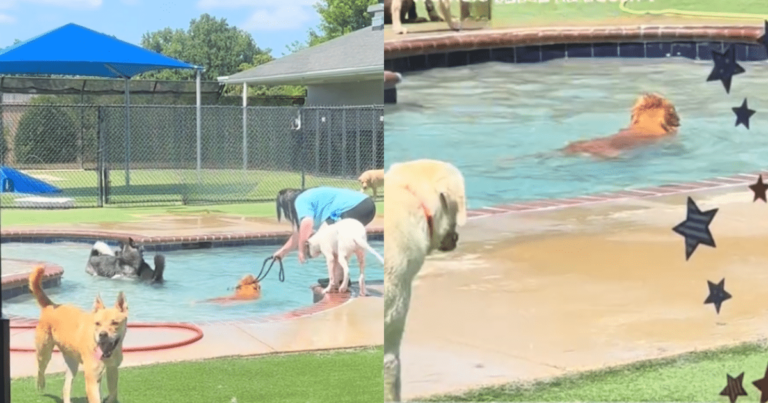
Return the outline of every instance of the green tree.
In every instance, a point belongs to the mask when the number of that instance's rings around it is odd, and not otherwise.
[[[225,18],[218,19],[207,14],[203,14],[198,19],[192,19],[188,30],[166,28],[158,31],[145,33],[142,37],[141,46],[154,51],[186,62],[205,67],[202,79],[215,81],[217,77],[231,75],[239,71],[243,64],[251,65],[257,60],[261,62],[271,61],[270,50],[259,48],[250,34],[236,27],[229,25]],[[167,80],[190,79],[194,78],[194,72],[182,70],[163,70],[143,74],[141,78],[148,79],[162,79]]]
[[[20,119],[14,142],[14,151],[17,163],[68,163],[77,161],[78,149],[78,126],[70,111],[66,108],[53,105],[44,105],[45,101],[36,99],[31,102],[39,106],[28,107]]]
[[[313,29],[309,29],[307,45],[312,46],[344,35],[351,32],[364,28],[371,24],[371,16],[367,11],[368,7],[378,3],[378,0],[320,0],[314,7],[322,19],[316,31]]]

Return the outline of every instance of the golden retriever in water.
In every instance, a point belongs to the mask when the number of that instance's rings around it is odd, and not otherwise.
[[[611,158],[618,156],[623,151],[650,144],[675,135],[680,124],[680,120],[673,104],[659,94],[645,94],[637,100],[632,110],[630,127],[622,130],[612,136],[590,140],[574,142],[565,147],[563,151],[570,154],[583,153],[598,157]]]
[[[386,241],[384,245],[385,310],[384,315],[385,324],[384,359],[384,402],[400,402],[400,348],[410,301],[412,282],[420,270],[427,255],[436,250],[447,252],[455,249],[458,241],[457,227],[465,224],[467,217],[465,189],[463,175],[454,165],[445,162],[432,160],[418,160],[392,165],[386,174],[385,222],[384,227]]]
[[[235,295],[207,300],[206,302],[225,303],[239,301],[246,301],[259,299],[261,296],[261,289],[260,284],[256,278],[252,275],[248,274],[241,279],[235,289]]]
[[[70,397],[73,379],[77,373],[79,365],[83,366],[87,399],[87,403],[101,403],[100,394],[100,386],[102,375],[106,370],[108,393],[107,403],[116,403],[118,394],[118,369],[123,359],[122,346],[127,330],[128,307],[124,294],[119,292],[114,308],[105,308],[101,298],[97,295],[92,312],[85,312],[78,308],[70,305],[59,305],[52,302],[43,290],[41,284],[44,271],[44,266],[37,266],[29,276],[29,287],[41,308],[41,314],[36,328],[35,339],[36,358],[38,363],[37,388],[42,391],[45,386],[45,370],[51,358],[54,345],[61,351],[67,367],[62,396],[63,403],[71,403]]]
[[[377,196],[377,192],[379,188],[383,187],[384,183],[384,172],[383,168],[378,170],[369,170],[364,172],[358,179],[361,185],[361,191],[364,192],[369,188],[372,190],[374,200]]]

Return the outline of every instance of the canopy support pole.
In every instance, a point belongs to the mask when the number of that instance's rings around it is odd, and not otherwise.
[[[125,95],[125,160],[125,185],[130,187],[130,158],[131,154],[130,149],[130,139],[131,135],[130,126],[130,93],[129,78],[125,78],[124,83],[125,83],[125,87],[124,91]]]
[[[248,100],[247,95],[247,83],[243,83],[242,104],[243,108],[242,115],[242,141],[243,163],[243,171],[247,170],[248,155],[247,134],[247,104]]]
[[[197,151],[197,170],[198,182],[200,182],[201,162],[201,70],[199,67],[196,71],[196,117]]]

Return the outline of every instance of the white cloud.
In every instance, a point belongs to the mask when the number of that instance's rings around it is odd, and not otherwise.
[[[0,24],[11,24],[15,23],[16,19],[12,16],[5,14],[0,14]]]
[[[47,5],[63,7],[68,8],[99,8],[102,4],[102,0],[20,0],[20,2],[35,4]]]
[[[307,7],[304,7],[293,4],[289,4],[278,7],[265,9],[265,8],[255,10],[245,23],[241,24],[243,29],[250,31],[267,31],[290,30],[297,29],[305,27],[305,24],[313,18]]]
[[[14,7],[15,3],[15,1],[13,0],[0,0],[0,9],[9,9]]]

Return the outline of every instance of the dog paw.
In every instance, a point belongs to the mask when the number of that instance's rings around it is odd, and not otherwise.
[[[46,382],[44,377],[38,377],[37,382],[37,390],[41,392],[44,391]]]
[[[331,293],[331,291],[332,289],[330,285],[329,286],[323,289],[323,294],[327,294]]]
[[[395,30],[395,33],[398,34],[407,34],[407,29],[403,28],[402,28],[398,30]]]
[[[344,285],[343,285],[339,287],[339,291],[340,293],[344,293],[348,291],[348,288],[346,284]]]

